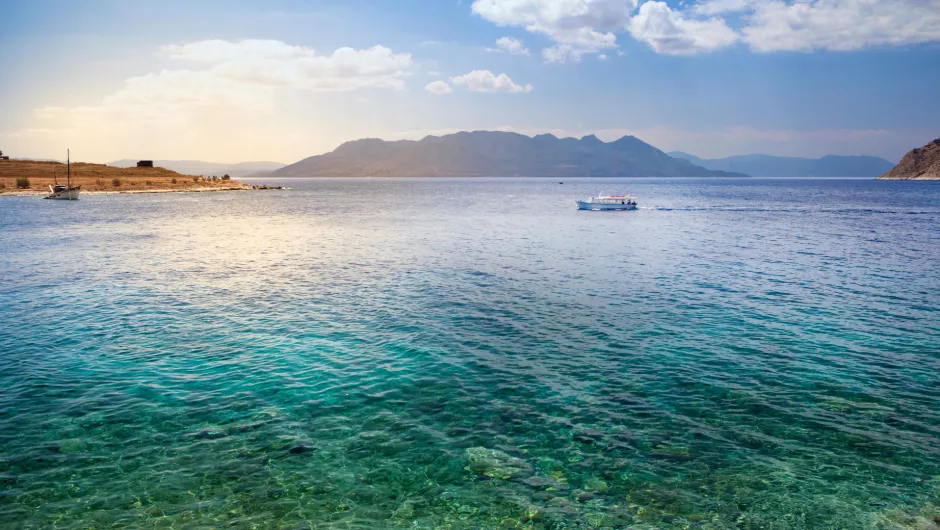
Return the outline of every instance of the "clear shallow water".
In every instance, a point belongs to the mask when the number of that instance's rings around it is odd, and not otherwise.
[[[318,528],[929,528],[940,511],[940,187],[931,183],[775,180],[724,181],[676,180],[603,181],[293,180],[291,192],[94,196],[66,204],[29,198],[0,198],[0,459],[0,528],[189,528],[207,526]],[[643,209],[635,212],[577,212],[573,200],[600,191],[638,194]]]

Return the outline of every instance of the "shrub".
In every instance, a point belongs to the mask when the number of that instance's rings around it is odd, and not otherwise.
[[[222,178],[222,180],[226,181],[231,180],[231,177],[227,174],[225,174]]]
[[[121,181],[119,178],[115,178],[113,179],[112,180],[112,186],[117,187],[121,186]]]
[[[147,186],[152,186],[153,184],[153,182],[149,180],[145,181],[145,183]]]
[[[4,183],[0,183],[0,190],[4,189],[6,188],[6,184]]]
[[[30,187],[30,182],[28,178],[26,177],[18,177],[16,180],[16,187],[25,189]]]
[[[177,180],[174,176],[174,178],[172,178],[171,182],[174,184],[178,183],[177,182]]]
[[[193,182],[199,182],[200,177],[198,176],[193,176]]]

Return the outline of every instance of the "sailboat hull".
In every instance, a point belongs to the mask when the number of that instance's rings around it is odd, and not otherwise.
[[[58,190],[51,190],[51,194],[45,197],[45,199],[60,200],[79,200],[80,186]]]

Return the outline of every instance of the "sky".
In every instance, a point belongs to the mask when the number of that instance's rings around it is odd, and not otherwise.
[[[0,150],[14,157],[62,159],[67,147],[75,160],[104,163],[119,159],[185,159],[227,162],[268,160],[291,163],[358,138],[414,139],[464,130],[496,130],[578,137],[593,133],[608,142],[629,133],[666,151],[679,150],[707,158],[753,153],[815,157],[831,154],[880,156],[893,161],[940,135],[940,0],[274,0],[107,1],[0,0]]]

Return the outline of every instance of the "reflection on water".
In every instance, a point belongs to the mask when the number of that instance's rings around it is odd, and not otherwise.
[[[0,526],[38,528],[234,526],[340,528],[929,528],[940,513],[940,361],[938,187],[859,181],[631,181],[621,184],[650,209],[620,213],[576,212],[573,199],[597,191],[598,182],[362,180],[296,182],[291,192],[91,197],[70,205],[7,197],[0,205],[0,251],[8,273],[0,290]]]

